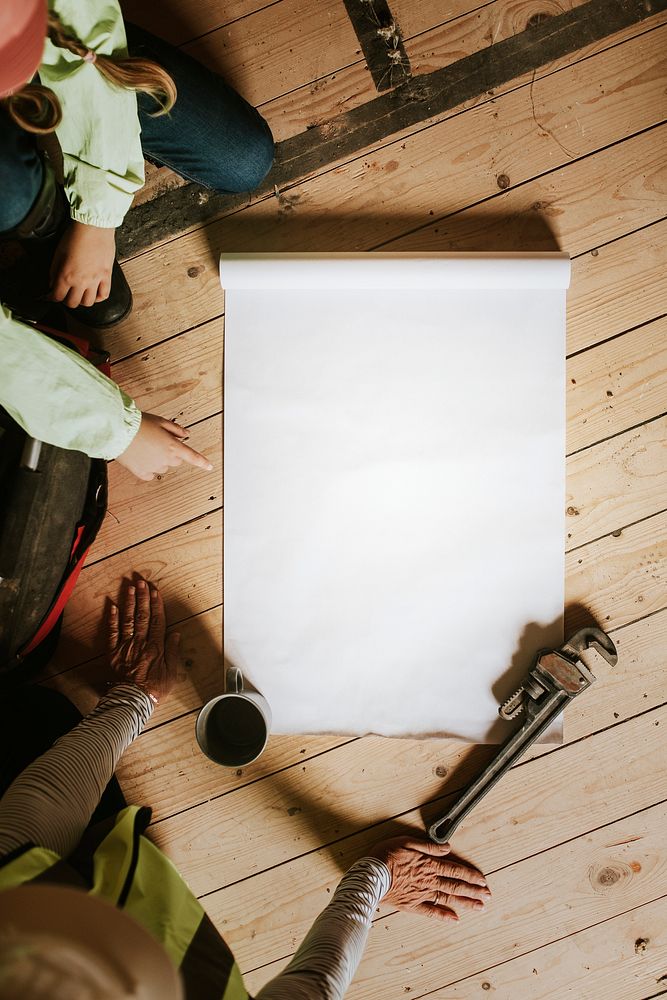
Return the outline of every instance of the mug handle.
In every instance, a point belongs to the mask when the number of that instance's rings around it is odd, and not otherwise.
[[[234,693],[238,694],[244,691],[243,677],[240,669],[234,666],[228,666],[226,670],[225,679],[225,693]]]

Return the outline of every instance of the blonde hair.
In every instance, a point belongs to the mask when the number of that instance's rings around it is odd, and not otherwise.
[[[171,76],[158,64],[151,60],[133,56],[121,57],[96,54],[94,62],[97,69],[112,85],[149,94],[158,104],[157,116],[168,113],[174,105],[177,95],[176,86]],[[62,110],[57,96],[48,88],[38,84],[29,83],[13,94],[5,98],[1,102],[12,120],[20,127],[29,132],[44,134],[54,131],[62,120]],[[88,55],[88,49],[74,36],[68,33],[57,15],[49,12],[47,26],[47,33],[50,40],[56,47],[66,49],[83,59]]]

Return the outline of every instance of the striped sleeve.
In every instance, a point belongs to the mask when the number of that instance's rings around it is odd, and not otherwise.
[[[339,1000],[344,996],[363,954],[374,913],[381,899],[390,888],[391,880],[389,871],[385,864],[374,858],[362,858],[346,873],[338,887],[331,902],[315,921],[289,965],[279,975],[264,986],[255,1000]]]
[[[139,734],[152,713],[153,703],[145,693],[133,684],[123,684],[115,687],[100,701],[94,711],[25,769],[10,786],[0,801],[0,856],[29,843],[52,850],[65,858],[77,845],[124,750]]]

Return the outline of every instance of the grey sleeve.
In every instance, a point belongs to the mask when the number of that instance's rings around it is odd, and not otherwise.
[[[96,708],[69,732],[58,739],[50,749],[31,764],[14,780],[0,801],[0,856],[28,843],[48,848],[65,858],[77,845],[124,750],[139,734],[152,713],[153,703],[147,694],[133,684],[123,684],[117,686],[101,699]]]
[[[374,913],[381,899],[390,888],[391,880],[389,871],[384,863],[374,858],[363,858],[350,868],[339,885],[331,902],[315,921],[289,964],[282,972],[263,987],[257,995],[256,1000],[339,1000],[344,996],[363,954]]]

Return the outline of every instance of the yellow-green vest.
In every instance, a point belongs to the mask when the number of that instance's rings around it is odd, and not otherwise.
[[[80,888],[118,906],[144,926],[164,947],[176,967],[180,969],[187,1000],[250,1000],[237,965],[230,950],[177,870],[161,851],[142,835],[150,821],[150,809],[128,806],[115,816],[88,829],[73,854],[65,859],[45,848],[28,846],[0,860],[0,891],[29,882],[48,882]]]

